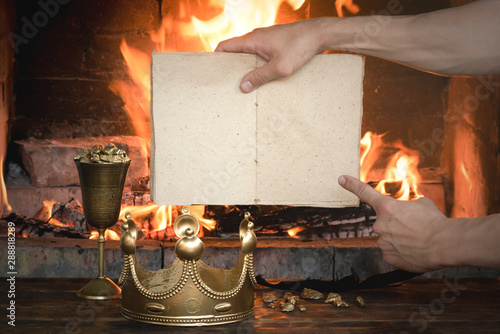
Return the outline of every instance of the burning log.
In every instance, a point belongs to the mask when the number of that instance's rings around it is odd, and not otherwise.
[[[16,236],[29,237],[55,237],[78,238],[89,238],[91,232],[85,232],[76,230],[72,227],[68,226],[64,226],[54,225],[48,222],[39,219],[26,217],[15,213],[12,213],[0,219],[0,229],[4,235],[7,233],[8,222],[14,222]]]
[[[96,229],[88,225],[85,218],[82,207],[78,201],[71,199],[65,203],[58,203],[51,201],[44,201],[44,207],[36,214],[34,218],[28,218],[20,214],[12,213],[4,217],[0,221],[0,231],[7,232],[7,222],[14,222],[16,227],[16,235],[24,237],[48,237],[87,238],[96,238],[97,233]],[[106,239],[118,239],[121,234],[121,226],[124,221],[120,221],[106,231]],[[146,238],[142,231],[138,229],[138,240],[142,240]],[[154,238],[150,237],[150,239],[163,239],[159,237]]]
[[[256,233],[261,236],[291,236],[305,239],[314,238],[362,237],[375,235],[372,228],[376,218],[376,212],[368,204],[361,202],[359,207],[331,208],[272,206],[234,206],[230,207],[222,206],[207,206],[204,217],[217,220],[215,232],[218,236],[236,236],[238,232],[238,224],[236,224],[243,215],[244,210],[250,212],[254,220]],[[393,181],[385,180],[381,182],[368,182],[373,188],[383,187],[383,193],[393,197],[397,198],[401,192],[403,185],[403,181]],[[410,199],[418,198],[418,194],[411,189],[408,191]]]
[[[30,218],[14,213],[12,213],[2,218],[1,223],[1,229],[6,229],[7,222],[14,222],[16,227],[16,235],[24,237],[57,237],[80,238],[89,238],[90,234],[90,230],[87,224],[83,213],[83,209],[78,201],[71,199],[65,203],[58,203],[51,201],[44,201],[44,207],[36,214],[34,218]]]
[[[266,206],[236,206],[228,208],[224,206],[207,206],[205,217],[217,220],[216,233],[220,236],[232,236],[238,234],[238,223],[245,211],[250,212],[254,220],[256,233],[260,235],[283,236],[291,235],[292,229],[299,228],[295,235],[301,238],[327,237],[368,236],[372,234],[371,228],[376,218],[374,209],[362,202],[359,207],[334,208]]]
[[[83,211],[83,208],[79,202],[72,198],[65,203],[57,203],[53,201],[44,201],[44,207],[33,217],[43,221],[52,225],[70,227],[74,230],[84,233],[90,233],[89,225],[88,227]]]

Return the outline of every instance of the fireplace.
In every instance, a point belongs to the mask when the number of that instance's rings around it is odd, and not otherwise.
[[[52,200],[70,207],[70,212],[78,212],[79,188],[69,181],[62,183],[63,166],[42,172],[54,175],[53,179],[34,181],[36,170],[54,147],[58,149],[53,155],[69,159],[76,145],[87,142],[74,139],[106,137],[125,144],[139,160],[124,196],[125,204],[136,207],[150,204],[148,189],[148,149],[149,138],[148,62],[152,51],[211,51],[217,40],[230,36],[212,32],[220,22],[209,21],[224,10],[205,1],[177,0],[103,3],[98,1],[54,1],[20,4],[10,0],[3,4],[2,13],[7,18],[2,29],[2,56],[0,64],[5,74],[2,78],[2,119],[6,129],[6,154],[2,155],[6,187],[2,208],[32,218],[42,209],[42,200]],[[375,184],[384,179],[388,160],[394,153],[402,151],[410,157],[418,157],[419,193],[432,199],[441,211],[450,216],[478,216],[500,212],[500,189],[496,181],[500,175],[500,165],[498,161],[500,92],[498,78],[450,78],[437,76],[367,56],[365,70],[362,133],[372,132],[372,146],[379,140],[387,143],[379,148],[377,160],[371,160],[364,179]],[[263,206],[237,207],[210,206],[197,209],[204,220],[205,237],[223,237],[230,241],[245,210],[250,211],[257,221],[260,237],[282,238],[291,249],[301,242],[315,240],[316,250],[326,248],[327,257],[342,253],[342,247],[331,250],[330,239],[353,239],[357,249],[365,242],[375,245],[371,228],[376,214],[364,203],[360,208],[326,209]],[[282,23],[321,16],[384,15],[414,14],[458,5],[465,1],[353,1],[320,0],[280,1],[275,22]],[[161,241],[161,263],[169,259],[164,251],[174,238],[170,225],[181,209],[173,207],[136,214],[144,217],[144,238]],[[167,217],[164,227],[154,220],[153,214],[160,210]],[[242,1],[227,1],[227,11],[237,12]],[[37,151],[38,163],[30,168],[25,157]],[[399,189],[400,183],[394,182],[385,188],[392,194]],[[115,240],[121,231],[117,228],[114,236]],[[82,227],[83,234],[92,232]],[[71,161],[65,168],[74,168]],[[272,247],[274,241],[265,241]]]

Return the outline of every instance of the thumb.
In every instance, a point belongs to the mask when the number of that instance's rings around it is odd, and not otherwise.
[[[240,88],[244,93],[248,93],[269,82],[281,78],[286,77],[292,74],[293,68],[272,59],[264,65],[248,73],[241,81]]]
[[[376,209],[376,203],[387,198],[388,197],[380,193],[369,185],[351,176],[343,175],[339,177],[338,181],[341,186],[347,190],[353,193],[363,201],[371,206]]]

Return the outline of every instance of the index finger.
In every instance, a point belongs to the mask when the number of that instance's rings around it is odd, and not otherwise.
[[[378,201],[387,197],[373,188],[369,185],[351,176],[345,175],[340,176],[338,181],[341,186],[347,190],[353,193],[363,201],[371,206],[376,209],[376,205]]]

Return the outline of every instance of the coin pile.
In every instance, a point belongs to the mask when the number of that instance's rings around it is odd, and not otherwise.
[[[125,151],[116,147],[114,143],[110,143],[105,146],[101,145],[95,145],[89,148],[82,149],[80,153],[73,160],[78,160],[82,163],[98,163],[102,164],[119,163],[125,163],[130,161],[130,159],[127,155]]]
[[[302,299],[319,300],[325,298],[321,292],[306,288],[301,292],[300,297],[292,294],[291,292],[286,292],[284,295],[284,302],[280,302],[277,297],[270,293],[265,293],[262,298],[263,302],[269,307],[273,309],[278,307],[283,312],[292,312],[297,307],[301,311],[306,311],[305,305],[299,304],[301,297]],[[331,292],[324,301],[325,304],[332,304],[337,307],[342,308],[348,308],[351,306],[347,301],[343,300],[340,294]],[[365,300],[360,296],[356,297],[355,304],[360,307],[365,307]]]
[[[330,293],[325,300],[324,303],[331,304],[332,304],[337,307],[343,308],[347,308],[351,306],[350,305],[347,301],[343,300],[340,294],[336,293]],[[355,301],[356,305],[360,307],[365,307],[365,303],[364,299],[360,296],[357,296],[356,300]]]
[[[347,301],[342,300],[341,296],[337,293],[330,293],[327,297],[324,303],[330,303],[338,307],[346,308],[350,307],[349,303],[345,302]]]
[[[268,307],[273,309],[277,307],[283,312],[293,312],[296,307],[302,312],[306,311],[305,305],[299,305],[300,297],[292,294],[291,292],[286,292],[284,296],[284,302],[280,302],[273,294],[267,293],[264,294],[262,300]]]

